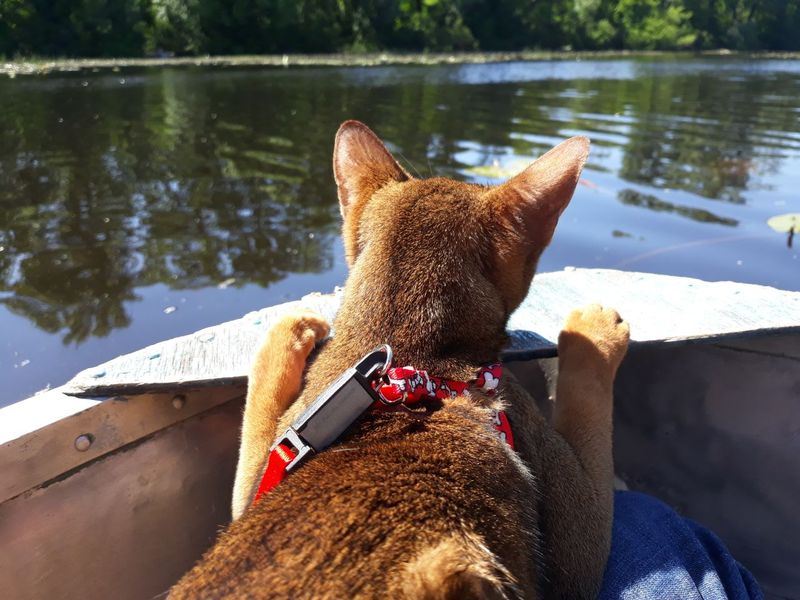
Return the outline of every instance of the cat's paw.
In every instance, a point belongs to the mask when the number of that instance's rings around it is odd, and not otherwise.
[[[603,307],[597,303],[571,312],[559,336],[558,345],[559,360],[574,365],[593,365],[606,370],[613,376],[627,351],[630,334],[629,326],[614,309]]]
[[[299,392],[308,357],[318,342],[323,340],[329,334],[330,326],[320,314],[306,310],[299,310],[287,314],[280,318],[268,332],[254,360],[250,376],[250,384],[253,389],[257,389],[264,385],[274,386],[276,380],[287,387],[285,393],[272,393],[283,410]]]
[[[303,309],[285,315],[275,326],[276,331],[274,333],[280,336],[285,336],[284,343],[295,353],[301,356],[304,361],[313,349],[315,345],[327,337],[330,331],[330,325],[321,315],[312,311]]]

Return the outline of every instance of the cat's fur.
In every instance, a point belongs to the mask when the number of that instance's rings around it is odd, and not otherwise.
[[[324,346],[303,377],[309,352],[328,332],[328,326],[317,314],[300,312],[283,318],[269,334],[252,367],[233,502],[234,521],[204,558],[172,589],[172,598],[264,597],[277,598],[591,598],[599,589],[610,545],[613,473],[611,450],[612,382],[627,347],[628,327],[614,311],[595,305],[571,314],[558,341],[559,369],[553,424],[545,422],[526,392],[506,373],[495,398],[478,394],[428,406],[430,414],[422,419],[405,413],[367,413],[337,444],[313,457],[252,508],[248,508],[272,442],[330,382],[372,348],[387,342],[395,349],[395,365],[414,365],[440,377],[468,381],[482,365],[496,361],[505,343],[506,320],[526,294],[538,260],[573,193],[590,146],[587,138],[571,138],[538,159],[527,169],[498,188],[440,179],[412,179],[364,124],[349,120],[338,130],[334,152],[334,171],[344,222],[343,235],[350,272],[334,338]],[[516,453],[493,436],[488,407],[506,407],[513,429]]]

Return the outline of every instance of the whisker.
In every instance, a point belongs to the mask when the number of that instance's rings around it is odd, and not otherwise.
[[[421,174],[416,168],[402,153],[398,151],[399,156],[403,159],[408,166],[416,173],[417,177],[422,178]]]

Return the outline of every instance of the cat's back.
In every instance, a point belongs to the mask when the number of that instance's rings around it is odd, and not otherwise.
[[[399,594],[408,577],[407,570],[434,548],[439,548],[453,539],[474,541],[478,552],[486,551],[512,573],[527,573],[532,582],[537,579],[534,566],[527,563],[539,547],[534,480],[487,426],[486,411],[468,401],[457,398],[435,412],[414,415],[403,412],[370,414],[351,435],[303,465],[224,532],[218,543],[173,591],[173,597],[384,597],[393,589]]]

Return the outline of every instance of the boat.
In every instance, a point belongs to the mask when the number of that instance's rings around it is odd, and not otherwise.
[[[5,598],[92,599],[153,598],[164,592],[195,562],[230,518],[230,501],[248,364],[269,325],[284,313],[304,306],[332,319],[341,301],[341,289],[253,312],[239,319],[151,346],[79,373],[64,385],[0,409],[0,587]],[[615,463],[619,485],[653,494],[716,532],[741,562],[756,575],[769,598],[800,598],[800,520],[796,506],[800,497],[800,293],[754,285],[608,270],[571,269],[537,275],[528,297],[510,319],[504,361],[548,411],[557,364],[555,340],[567,313],[574,308],[597,301],[616,308],[631,324],[632,342],[615,387]]]

